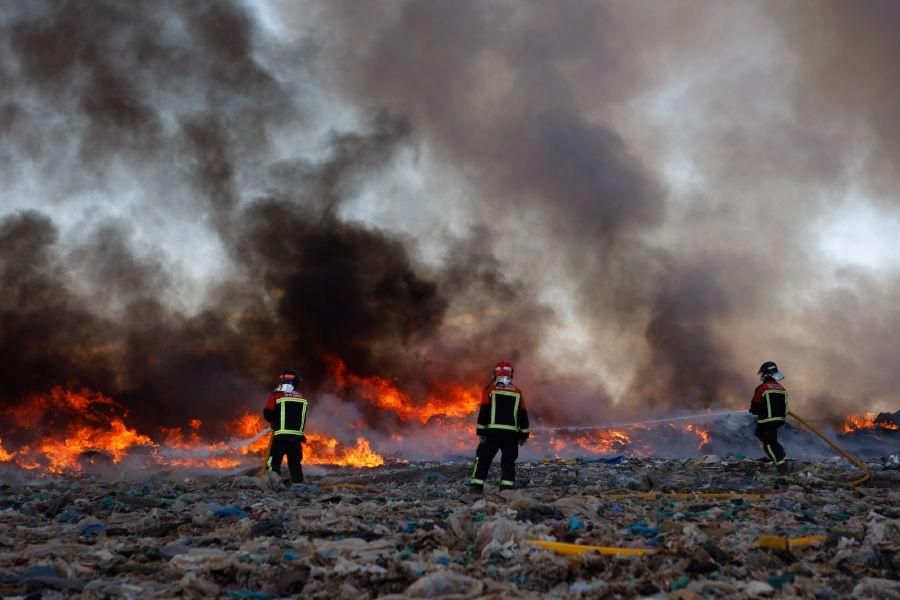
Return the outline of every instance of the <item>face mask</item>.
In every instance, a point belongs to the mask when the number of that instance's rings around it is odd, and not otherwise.
[[[769,377],[776,381],[780,381],[780,380],[784,379],[784,375],[779,372],[777,372],[773,374],[768,376]],[[765,381],[767,376],[763,374],[759,374],[760,381],[764,382]]]
[[[276,391],[278,391],[286,393],[292,393],[294,390],[294,386],[291,384],[280,384],[276,389]]]
[[[511,377],[506,376],[496,377],[496,381],[498,384],[505,385],[509,385],[511,382]]]

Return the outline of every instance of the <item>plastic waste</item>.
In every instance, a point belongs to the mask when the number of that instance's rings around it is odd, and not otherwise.
[[[216,509],[212,512],[216,517],[225,518],[239,518],[244,517],[248,514],[244,510],[234,507],[224,507]]]
[[[573,515],[569,517],[567,525],[568,531],[572,532],[585,528],[585,522],[578,518]]]
[[[519,460],[519,478],[529,480],[528,488],[496,493],[497,464],[484,494],[466,498],[471,458],[439,462],[388,464],[374,469],[308,468],[304,485],[290,487],[274,474],[234,473],[136,472],[118,479],[96,476],[35,478],[33,473],[4,472],[0,482],[0,588],[3,597],[166,598],[322,598],[495,597],[720,597],[891,597],[900,553],[900,490],[891,475],[900,475],[900,467],[889,456],[866,459],[874,479],[853,489],[827,482],[850,479],[854,472],[846,461],[792,459],[802,477],[776,478],[770,465],[730,456],[721,455],[708,463],[698,459],[624,458],[613,465],[596,460]],[[653,489],[642,494],[628,489],[629,482],[653,481]]]
[[[105,529],[105,526],[101,524],[95,523],[96,524],[91,524],[83,528],[79,533],[79,537],[86,537],[97,534]]]
[[[404,594],[410,598],[449,598],[461,600],[480,597],[485,585],[477,579],[452,571],[442,570],[423,577],[408,587]]]

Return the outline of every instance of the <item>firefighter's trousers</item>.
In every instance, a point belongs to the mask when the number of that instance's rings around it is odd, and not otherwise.
[[[281,473],[281,464],[284,457],[286,455],[292,483],[302,483],[304,479],[302,468],[302,456],[303,456],[301,436],[293,434],[281,434],[274,437],[270,454],[267,464],[269,469],[280,475]]]
[[[777,437],[778,429],[785,424],[782,420],[768,423],[757,424],[755,432],[755,436],[760,440],[767,457],[769,457],[775,465],[779,465],[784,464],[786,453],[782,445],[779,443]]]
[[[479,444],[476,451],[476,459],[470,484],[478,486],[483,486],[491,464],[498,451],[502,453],[501,458],[501,488],[513,488],[515,484],[515,464],[518,454],[519,435],[512,431],[487,431],[484,435],[486,441]]]

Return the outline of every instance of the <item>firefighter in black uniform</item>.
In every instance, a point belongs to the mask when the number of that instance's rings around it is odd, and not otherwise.
[[[283,370],[279,376],[280,383],[269,397],[262,415],[271,424],[273,437],[271,449],[267,462],[267,468],[280,475],[281,462],[286,454],[292,483],[302,483],[304,479],[302,469],[302,443],[306,441],[304,430],[306,424],[308,401],[296,389],[300,382],[300,375],[295,370]]]
[[[521,390],[512,384],[513,366],[505,361],[499,361],[495,367],[492,381],[483,392],[477,423],[477,431],[480,441],[476,451],[476,459],[470,483],[471,490],[483,493],[485,480],[491,463],[499,450],[502,454],[501,459],[501,489],[513,489],[515,485],[515,462],[518,456],[518,446],[524,444],[529,436],[529,419]]]
[[[780,382],[784,377],[774,362],[768,361],[761,365],[758,373],[761,383],[756,389],[750,404],[749,412],[757,417],[757,423],[754,435],[760,440],[767,456],[775,466],[779,473],[787,473],[788,469],[785,459],[786,453],[777,438],[778,429],[785,424],[788,402],[788,393],[785,388]]]

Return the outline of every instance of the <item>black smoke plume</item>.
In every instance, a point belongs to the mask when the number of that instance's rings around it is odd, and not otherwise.
[[[500,304],[514,285],[497,272],[488,248],[460,251],[441,269],[426,268],[411,255],[402,237],[339,218],[342,199],[364,186],[366,178],[388,166],[397,150],[412,143],[409,121],[385,112],[374,113],[366,129],[330,135],[325,159],[265,159],[271,134],[287,123],[297,127],[304,115],[284,85],[258,61],[260,30],[243,8],[232,3],[174,3],[128,8],[108,2],[52,2],[17,9],[7,22],[5,38],[14,57],[3,102],[12,118],[5,148],[7,173],[28,155],[49,175],[63,165],[73,189],[88,190],[113,180],[113,167],[124,161],[135,178],[160,191],[157,207],[196,222],[195,235],[217,235],[231,265],[228,276],[208,290],[197,311],[186,312],[173,303],[179,276],[162,252],[138,250],[129,238],[136,227],[124,219],[108,219],[65,234],[48,210],[6,214],[0,234],[5,295],[0,330],[4,384],[0,397],[3,407],[14,407],[59,385],[84,387],[116,398],[140,428],[179,427],[194,417],[220,428],[240,410],[257,408],[278,371],[287,365],[302,370],[310,392],[327,383],[327,356],[338,356],[357,374],[399,378],[414,388],[430,376],[469,378],[488,369],[499,350],[476,339],[436,342],[453,297],[469,297],[464,304]],[[523,351],[534,341],[502,326],[510,314],[535,313],[529,294],[518,292],[514,309],[483,325],[503,334],[504,353]],[[242,192],[242,178],[252,171],[268,178],[267,189],[255,199]],[[445,356],[460,355],[467,349],[466,360],[437,368]],[[25,435],[10,421],[3,435]],[[58,203],[71,201],[64,191]]]

